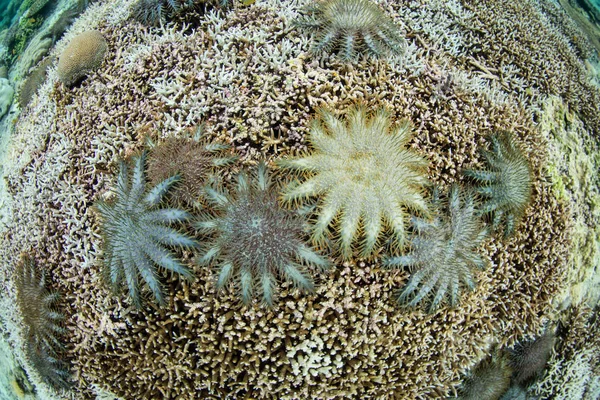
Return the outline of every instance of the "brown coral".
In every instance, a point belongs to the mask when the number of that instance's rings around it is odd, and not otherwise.
[[[57,70],[60,81],[67,86],[71,86],[83,77],[100,66],[103,60],[108,47],[106,41],[100,32],[95,30],[84,32],[74,37],[60,55]]]

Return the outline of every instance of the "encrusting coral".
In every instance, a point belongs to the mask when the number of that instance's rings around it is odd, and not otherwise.
[[[484,213],[493,213],[492,227],[496,230],[504,220],[504,235],[508,236],[514,233],[515,227],[519,222],[531,200],[531,169],[528,159],[513,137],[509,132],[501,132],[490,136],[491,151],[482,150],[481,152],[487,163],[487,169],[481,170],[467,169],[464,174],[473,178],[481,184],[476,189],[486,199],[480,209]]]
[[[70,385],[69,380],[70,375],[65,364],[60,357],[64,350],[64,345],[60,339],[66,332],[63,326],[64,315],[56,309],[56,304],[59,299],[59,293],[47,290],[44,270],[40,271],[33,258],[29,255],[24,253],[15,270],[15,283],[17,291],[17,304],[22,316],[25,329],[24,335],[25,353],[30,363],[47,383],[56,388],[65,388]]]
[[[413,272],[409,281],[398,297],[398,301],[409,306],[415,306],[424,299],[430,297],[429,312],[433,311],[449,297],[451,306],[457,305],[462,285],[473,291],[475,284],[472,269],[483,269],[486,265],[486,261],[477,251],[488,233],[475,213],[475,199],[472,193],[463,191],[457,185],[453,185],[448,196],[447,207],[443,207],[438,191],[434,189],[433,204],[436,208],[436,217],[432,220],[413,217],[412,223],[416,232],[411,239],[411,252],[406,255],[388,258],[383,264],[393,268],[410,267]]]
[[[273,305],[274,289],[279,277],[291,282],[297,287],[306,291],[314,291],[314,283],[307,268],[327,269],[329,262],[303,243],[303,223],[299,217],[291,212],[280,208],[277,202],[277,188],[271,181],[265,165],[261,163],[251,178],[245,173],[240,173],[237,177],[237,183],[230,193],[223,193],[212,188],[206,188],[206,196],[217,210],[217,216],[205,215],[193,224],[201,233],[213,235],[198,261],[201,265],[211,265],[215,262],[219,262],[217,284],[217,288],[222,289],[234,275],[244,303],[248,304],[257,290],[262,296],[262,301],[268,305]]]
[[[393,248],[403,248],[406,238],[406,224],[409,209],[423,213],[427,212],[427,204],[424,198],[423,188],[427,181],[425,170],[428,160],[406,147],[413,134],[412,125],[406,120],[393,127],[389,111],[381,109],[369,116],[365,106],[355,106],[348,111],[344,122],[329,111],[321,110],[320,117],[312,122],[308,138],[314,150],[300,158],[279,160],[279,165],[284,168],[303,172],[303,181],[292,182],[284,191],[282,198],[288,203],[301,201],[311,197],[320,196],[317,213],[318,217],[312,229],[312,241],[320,246],[328,239],[330,225],[334,226],[343,257],[347,259],[353,255],[353,244],[361,236],[358,253],[364,257],[372,256],[385,229],[389,228],[393,234]]]
[[[121,161],[115,192],[115,198],[110,201],[98,201],[95,206],[102,220],[101,227],[104,239],[104,275],[114,290],[118,289],[124,278],[129,292],[129,296],[136,306],[140,308],[140,277],[149,288],[157,303],[164,304],[163,292],[157,276],[157,266],[181,275],[188,280],[192,279],[192,272],[178,261],[171,252],[166,249],[164,245],[177,246],[183,248],[192,248],[197,246],[196,242],[191,238],[170,227],[171,224],[187,220],[190,216],[187,212],[176,208],[159,208],[158,206],[169,189],[180,179],[178,175],[171,176],[147,190],[144,171],[146,160],[146,152],[134,158],[134,166],[129,183],[129,169],[125,161]]]
[[[312,49],[316,53],[325,52],[339,47],[339,56],[346,61],[353,59],[359,53],[366,53],[372,56],[381,57],[387,53],[402,54],[404,39],[399,33],[399,27],[374,3],[369,0],[316,0],[305,10],[306,16],[296,21],[297,25],[310,31],[315,32],[314,37],[315,42]]]

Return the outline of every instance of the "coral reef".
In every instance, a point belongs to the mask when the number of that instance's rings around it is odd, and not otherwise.
[[[589,81],[585,67],[577,53],[573,51],[573,38],[563,33],[560,28],[553,24],[535,1],[513,2],[506,0],[494,0],[484,3],[472,0],[465,0],[462,5],[473,13],[468,22],[460,63],[468,69],[479,73],[489,79],[498,80],[502,85],[523,95],[526,102],[535,103],[542,95],[560,95],[571,109],[582,115],[586,121],[587,128],[596,132],[600,131],[600,116],[597,106],[600,102],[600,90]],[[575,40],[579,41],[585,35],[580,33]],[[503,10],[496,13],[492,10]]]
[[[362,235],[358,249],[361,257],[371,256],[376,249],[383,231],[388,228],[393,232],[393,248],[402,248],[406,240],[406,224],[408,210],[427,213],[427,205],[424,198],[423,187],[428,181],[424,173],[428,161],[406,146],[413,134],[412,126],[406,120],[394,127],[388,111],[381,109],[370,116],[363,105],[349,109],[344,122],[329,111],[321,110],[319,118],[313,121],[308,137],[314,151],[300,158],[280,160],[279,165],[284,168],[303,172],[305,176],[302,181],[292,183],[284,191],[283,200],[287,202],[301,201],[311,197],[322,196],[318,206],[318,217],[312,229],[311,239],[320,246],[328,239],[330,225],[334,225],[342,256],[348,260],[354,253],[353,243]]]
[[[157,266],[176,273],[187,279],[192,279],[192,272],[176,259],[163,245],[168,245],[186,248],[197,247],[194,240],[170,227],[171,224],[188,220],[190,214],[180,209],[158,207],[169,188],[180,179],[178,175],[172,176],[153,186],[150,190],[146,189],[145,172],[146,152],[134,158],[134,166],[131,176],[131,182],[128,182],[129,170],[125,161],[121,162],[115,190],[115,198],[108,201],[98,201],[95,206],[102,220],[101,226],[104,239],[104,266],[106,279],[116,292],[125,279],[130,298],[137,307],[141,307],[139,285],[140,277],[150,290],[156,302],[161,306],[165,302],[162,288],[157,276]]]
[[[334,57],[310,57],[311,40],[293,25],[306,1],[262,0],[224,12],[206,11],[193,25],[171,24],[152,30],[130,21],[134,0],[107,0],[93,4],[50,52],[57,57],[71,38],[86,30],[98,29],[108,41],[105,64],[94,76],[69,89],[59,83],[55,68],[50,68],[36,99],[19,117],[2,165],[6,184],[1,206],[0,277],[2,305],[10,304],[13,283],[9,269],[24,242],[35,248],[55,286],[64,296],[67,353],[75,378],[73,390],[57,397],[91,399],[99,387],[123,398],[213,398],[289,399],[294,398],[443,398],[456,389],[462,376],[489,353],[490,342],[509,347],[522,338],[538,335],[555,312],[551,301],[564,290],[572,230],[570,203],[559,197],[545,170],[551,153],[534,116],[543,95],[553,91],[564,98],[590,134],[594,125],[596,92],[586,86],[575,47],[531,0],[486,2],[426,0],[376,2],[406,34],[405,56],[386,59],[360,57],[351,64]],[[114,185],[117,156],[143,150],[147,132],[154,132],[158,142],[168,137],[186,137],[188,130],[205,120],[207,141],[231,144],[246,167],[287,157],[300,157],[310,152],[310,119],[324,106],[335,113],[362,102],[369,111],[386,107],[395,120],[408,119],[416,126],[405,148],[430,160],[423,175],[446,192],[453,183],[466,183],[462,169],[485,164],[478,150],[493,131],[511,131],[525,151],[531,164],[531,204],[511,238],[483,242],[481,254],[492,263],[477,275],[478,286],[454,308],[442,307],[435,314],[397,309],[393,298],[394,290],[409,281],[409,272],[383,270],[377,248],[372,259],[334,259],[335,268],[319,277],[314,294],[299,296],[288,282],[279,285],[275,307],[241,306],[237,291],[216,292],[214,270],[196,267],[193,283],[168,274],[161,281],[169,300],[163,308],[136,309],[109,297],[101,283],[101,241],[91,207],[95,199]],[[3,321],[12,321],[8,306],[0,308]],[[186,251],[182,262],[191,269],[193,262]],[[590,372],[595,359],[581,358]],[[34,379],[38,393],[48,386]]]
[[[20,261],[15,270],[15,284],[17,291],[17,305],[21,313],[25,330],[25,353],[28,360],[45,381],[57,388],[64,388],[69,386],[69,373],[65,364],[60,358],[60,354],[64,352],[64,345],[59,338],[66,332],[62,325],[65,316],[55,308],[59,297],[58,293],[49,291],[46,286],[45,272],[39,270],[34,260],[27,254],[23,254]]]
[[[509,132],[501,132],[490,136],[491,150],[481,152],[487,163],[487,169],[481,170],[467,169],[464,174],[473,178],[480,183],[476,190],[486,198],[481,208],[483,213],[489,213],[493,214],[492,228],[497,229],[504,220],[504,235],[508,236],[514,233],[515,227],[519,222],[530,202],[531,196],[531,173],[528,159]]]
[[[316,0],[304,11],[307,15],[296,22],[297,25],[315,33],[313,38],[315,42],[312,49],[316,53],[322,53],[339,47],[339,56],[346,61],[353,59],[358,54],[363,52],[373,56],[380,57],[389,52],[398,54],[402,52],[404,40],[399,31],[399,27],[374,3],[369,0]]]
[[[411,252],[406,255],[388,258],[383,264],[391,268],[408,267],[414,270],[409,281],[398,297],[398,301],[409,306],[415,306],[424,299],[430,298],[429,312],[433,311],[449,297],[451,307],[458,303],[462,285],[473,291],[475,284],[472,269],[483,269],[486,265],[484,258],[476,251],[488,233],[475,213],[475,201],[473,193],[464,193],[457,185],[453,185],[448,196],[447,204],[443,206],[436,189],[434,190],[433,203],[436,208],[435,218],[431,221],[413,216],[412,223],[417,232],[411,239]]]
[[[71,40],[68,45],[61,54],[58,63],[58,75],[61,82],[67,86],[72,86],[80,79],[96,69],[100,66],[104,58],[107,48],[107,42],[99,31],[91,30],[80,34]]]
[[[544,104],[540,118],[540,130],[549,142],[550,155],[547,168],[556,196],[569,203],[573,214],[574,226],[571,234],[572,248],[570,255],[567,281],[569,285],[555,301],[560,307],[567,308],[570,304],[579,305],[584,303],[593,308],[600,300],[600,248],[598,244],[600,240],[600,178],[597,173],[600,168],[600,152],[594,138],[586,131],[583,123],[579,117],[569,110],[560,98],[551,97]]]
[[[234,275],[244,303],[249,304],[255,291],[261,292],[263,303],[273,306],[274,292],[278,277],[292,282],[294,286],[306,291],[314,291],[314,283],[306,267],[324,270],[328,267],[328,261],[316,253],[303,243],[303,222],[290,212],[280,208],[277,203],[277,190],[273,186],[265,165],[261,163],[253,177],[249,178],[246,173],[240,173],[237,177],[237,184],[231,193],[222,193],[212,188],[206,188],[207,199],[217,210],[217,216],[206,215],[193,224],[202,234],[213,234],[214,238],[208,242],[198,261],[201,265],[212,265],[215,261],[219,262],[217,284],[217,289],[223,289]]]

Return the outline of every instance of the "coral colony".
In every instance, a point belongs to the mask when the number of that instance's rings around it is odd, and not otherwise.
[[[597,311],[574,299],[565,277],[585,288],[595,252],[569,276],[572,218],[580,218],[579,229],[590,233],[599,223],[593,209],[597,187],[549,179],[545,131],[558,138],[564,125],[544,125],[538,121],[572,119],[569,125],[591,130],[600,126],[596,113],[600,90],[590,85],[580,58],[592,52],[577,28],[549,1],[415,1],[330,0],[302,1],[109,0],[93,3],[24,84],[19,97],[24,110],[16,123],[4,173],[12,211],[0,252],[2,281],[19,308],[2,316],[17,328],[9,337],[35,387],[48,398],[117,396],[129,399],[449,398],[497,399],[503,396],[581,392],[591,400],[600,367]],[[562,334],[547,327],[560,314],[568,326]],[[549,115],[531,116],[546,110],[550,93],[560,99]],[[561,384],[569,379],[557,366],[563,366],[580,386]],[[576,188],[588,190],[578,203],[570,199]],[[565,305],[560,311],[552,301],[560,295]],[[528,26],[536,26],[535,41]]]

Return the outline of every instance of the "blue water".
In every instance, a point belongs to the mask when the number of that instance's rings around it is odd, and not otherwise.
[[[22,4],[23,0],[0,0],[0,31],[8,27],[12,24],[21,4]]]

